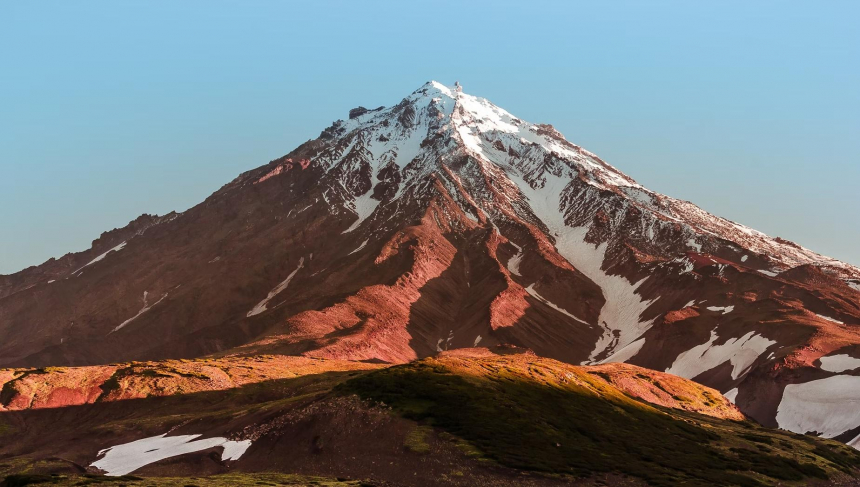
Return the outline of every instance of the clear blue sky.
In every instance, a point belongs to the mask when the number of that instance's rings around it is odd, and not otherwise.
[[[467,92],[485,97],[528,121],[552,123],[572,141],[592,150],[651,189],[694,202],[709,211],[860,265],[860,2],[689,2],[238,2],[199,1],[71,2],[6,1],[0,4],[0,273],[9,273],[70,251],[84,250],[102,231],[122,226],[140,214],[186,210],[243,171],[287,153],[356,106],[392,105],[431,78],[449,84],[459,79]]]

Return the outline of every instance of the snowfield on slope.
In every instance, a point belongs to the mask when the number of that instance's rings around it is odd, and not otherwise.
[[[717,345],[715,343],[719,338],[714,328],[708,341],[680,354],[666,372],[686,378],[691,379],[728,361],[732,366],[731,379],[739,379],[768,348],[777,342],[766,338],[751,331],[739,338],[729,338],[725,343]]]
[[[221,457],[223,461],[239,459],[251,445],[251,440],[232,441],[222,437],[194,440],[202,435],[184,435],[168,437],[164,434],[158,436],[146,438],[104,449],[97,454],[101,457],[90,465],[106,472],[107,476],[121,476],[131,473],[140,468],[167,458],[217,447],[223,447]]]
[[[617,351],[605,359],[599,362],[600,364],[611,363],[621,363],[626,362],[635,356],[642,348],[645,344],[645,338],[643,337],[631,343]]]
[[[795,432],[815,432],[828,439],[860,426],[860,377],[843,375],[838,375],[827,378],[799,384],[790,384],[785,387],[782,399],[778,407],[776,418],[779,427]]]
[[[372,198],[373,190],[371,189],[364,194],[356,198],[353,203],[353,208],[358,218],[347,229],[342,232],[344,234],[351,232],[356,229],[369,217],[370,217],[381,201]]]
[[[860,368],[860,359],[844,354],[839,354],[835,355],[825,356],[819,359],[821,364],[820,367],[823,370],[837,373]]]
[[[606,273],[602,268],[606,252],[607,244],[592,245],[584,240],[589,229],[585,227],[568,227],[564,221],[564,216],[561,209],[563,191],[571,180],[544,172],[545,183],[543,188],[533,189],[524,179],[511,174],[511,179],[516,183],[528,202],[531,209],[556,239],[556,248],[559,254],[578,270],[600,287],[606,301],[600,312],[598,323],[604,331],[598,340],[587,362],[597,361],[601,355],[607,355],[626,346],[641,336],[652,326],[654,319],[642,320],[641,315],[655,300],[644,300],[636,291],[645,279],[632,283],[626,277]]]

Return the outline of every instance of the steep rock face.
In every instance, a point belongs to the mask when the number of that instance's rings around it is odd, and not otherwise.
[[[853,380],[860,336],[860,270],[786,241],[709,214],[692,204],[650,191],[591,153],[569,142],[550,125],[528,123],[484,100],[431,81],[391,108],[356,110],[286,156],[239,176],[199,205],[179,215],[142,218],[97,240],[91,250],[0,278],[0,366],[78,365],[239,353],[281,353],[350,360],[403,362],[458,348],[512,344],[570,363],[626,362],[695,379],[724,392],[748,414],[765,423],[851,440],[860,433],[860,418],[843,406],[855,398],[828,395]],[[822,409],[842,419],[836,426],[812,413]]]

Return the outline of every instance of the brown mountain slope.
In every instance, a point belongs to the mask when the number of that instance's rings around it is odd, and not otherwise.
[[[860,387],[855,346],[860,343],[860,270],[710,214],[689,203],[649,191],[595,155],[571,143],[550,126],[525,122],[485,100],[430,82],[392,107],[360,113],[336,123],[286,156],[245,173],[187,212],[161,217],[141,217],[126,228],[106,233],[89,250],[0,278],[0,365],[23,367],[78,365],[245,354],[286,354],[333,359],[401,363],[457,348],[511,344],[572,364],[623,361],[696,379],[733,397],[744,411],[763,423],[801,432],[813,431],[849,441],[860,434],[860,418],[843,405],[860,399]]]

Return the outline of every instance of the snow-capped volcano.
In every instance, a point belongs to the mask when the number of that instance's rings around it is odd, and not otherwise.
[[[649,214],[640,231],[652,241],[665,224],[682,224],[689,248],[700,251],[709,239],[718,238],[728,240],[742,247],[737,250],[751,250],[769,258],[775,272],[803,264],[814,264],[844,270],[846,276],[857,276],[858,269],[781,239],[775,239],[753,229],[712,215],[691,204],[648,190],[592,153],[568,141],[550,125],[528,123],[484,99],[464,93],[458,84],[453,89],[432,80],[393,107],[370,110],[359,108],[352,111],[350,120],[337,122],[323,133],[321,138],[331,140],[333,145],[313,158],[313,162],[342,175],[341,184],[351,194],[358,193],[356,211],[361,221],[385,197],[377,187],[388,188],[392,171],[399,173],[398,191],[389,199],[396,200],[402,192],[430,174],[455,168],[454,161],[465,156],[471,157],[471,167],[453,169],[456,173],[489,178],[506,200],[547,227],[558,222],[558,213],[567,211],[559,197],[577,179],[596,189],[616,193],[626,205],[635,206]],[[538,191],[537,199],[545,199],[547,204],[526,197],[533,191]],[[486,194],[483,203],[493,199],[493,194]],[[488,208],[481,208],[486,215]]]
[[[357,109],[284,157],[243,174],[182,215],[140,218],[125,228],[105,233],[91,248],[0,279],[0,365],[62,365],[223,354],[275,352],[354,360],[404,362],[455,348],[510,344],[571,363],[624,361],[693,378],[723,391],[760,422],[799,430],[816,424],[804,410],[843,411],[815,386],[813,395],[796,388],[813,381],[852,377],[855,369],[833,369],[860,356],[860,270],[789,242],[715,216],[690,203],[649,191],[595,155],[568,141],[550,125],[527,123],[484,99],[463,93],[460,87],[429,82],[390,108]],[[860,416],[834,426],[815,430],[847,441],[860,434]]]

